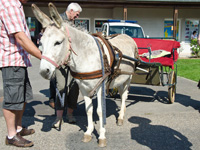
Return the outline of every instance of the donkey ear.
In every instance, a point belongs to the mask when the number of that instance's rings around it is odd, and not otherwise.
[[[45,14],[34,4],[31,5],[32,9],[32,10],[34,14],[38,21],[42,24],[43,28],[46,28],[48,25],[53,23],[53,21]]]
[[[49,7],[49,11],[52,19],[58,28],[60,28],[63,21],[62,17],[61,17],[56,8],[54,4],[53,3],[49,3],[48,5]]]

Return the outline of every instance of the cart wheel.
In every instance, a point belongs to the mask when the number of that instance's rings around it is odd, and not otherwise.
[[[114,89],[110,89],[109,92],[110,97],[114,98],[114,96],[115,98],[118,92],[118,89],[116,88],[112,88]]]
[[[174,71],[175,70],[172,70],[169,75],[169,84],[173,84],[173,85],[168,87],[168,95],[169,101],[171,104],[174,103],[175,99],[176,89],[176,75]]]

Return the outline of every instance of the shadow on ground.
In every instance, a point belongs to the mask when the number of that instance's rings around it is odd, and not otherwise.
[[[130,122],[134,124],[138,124],[138,127],[133,127],[130,131],[132,141],[133,140],[140,144],[148,147],[153,150],[159,150],[163,149],[168,150],[175,150],[182,149],[187,150],[191,150],[192,143],[189,140],[188,142],[188,138],[183,135],[179,132],[168,127],[160,125],[151,125],[150,122],[152,121],[146,118],[145,118],[134,116],[128,119],[129,121]]]
[[[169,104],[168,100],[166,96],[168,95],[168,92],[164,91],[160,91],[156,92],[150,88],[144,87],[130,87],[129,100],[129,104],[128,102],[127,107],[130,107],[135,104],[141,101],[149,103],[149,102],[153,102],[156,100],[164,104]],[[43,125],[41,131],[46,132],[52,130],[51,125],[53,122],[55,118],[55,113],[48,114],[48,111],[46,114],[42,113],[41,112],[38,116],[44,119],[40,119],[37,117],[35,117],[36,112],[34,107],[38,107],[40,105],[44,105],[40,111],[45,112],[45,110],[51,109],[48,105],[48,100],[46,101],[39,101],[40,98],[36,96],[36,100],[33,101],[27,104],[24,116],[34,116],[34,120],[33,118],[32,121],[27,121],[26,126],[33,125],[35,121],[37,121],[43,123]],[[81,131],[86,132],[87,120],[85,109],[85,105],[84,100],[82,100],[78,102],[77,108],[74,112],[74,114],[77,118],[77,124],[75,125],[79,126],[80,130]],[[179,103],[184,106],[187,107],[191,107],[199,111],[200,109],[200,102],[196,100],[191,99],[189,96],[180,94],[176,94],[176,98],[175,103]],[[117,105],[116,101],[119,101],[119,95],[117,94],[115,98],[111,98],[107,97],[106,102],[106,107],[107,105],[106,111],[107,117],[114,115],[117,121],[118,114],[119,110],[119,106]],[[95,97],[93,100],[93,121],[96,123],[99,119],[96,111],[97,107],[97,101]],[[47,98],[48,96],[48,90],[44,90],[40,92],[43,93]],[[132,120],[141,121],[144,119],[133,117],[135,118],[130,119],[130,121]],[[98,133],[96,129],[93,132],[97,139],[99,137]],[[131,132],[139,132],[136,134],[141,134],[139,129],[135,130],[135,129]],[[164,130],[164,127],[156,127],[158,131],[159,130]],[[64,114],[64,122],[68,122],[67,121]],[[167,127],[165,127],[166,132],[170,130],[168,129],[167,131]],[[153,127],[149,125],[150,129],[153,129]],[[47,107],[47,109],[43,108]],[[167,136],[171,136],[173,135],[169,135]]]

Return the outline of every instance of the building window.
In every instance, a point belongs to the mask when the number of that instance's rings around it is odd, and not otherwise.
[[[173,20],[165,20],[164,23],[164,37],[167,38],[173,38]],[[179,40],[179,21],[178,19],[177,26],[177,33],[176,38],[177,36],[176,40]]]
[[[76,19],[74,22],[76,26],[81,26],[87,30],[88,32],[89,30],[89,19]]]
[[[107,22],[107,19],[103,20],[105,19],[97,19],[99,20],[95,20],[95,32],[100,32],[102,27],[103,23]]]
[[[192,31],[196,31],[198,34],[199,24],[199,20],[186,19],[185,24],[185,41],[190,41],[192,33],[194,32]]]

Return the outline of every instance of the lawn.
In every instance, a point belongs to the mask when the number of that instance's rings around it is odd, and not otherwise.
[[[191,58],[189,59],[178,59],[177,63],[178,69],[177,67],[178,76],[184,77],[188,79],[190,79],[194,81],[197,81],[197,83],[200,79],[200,59]]]

